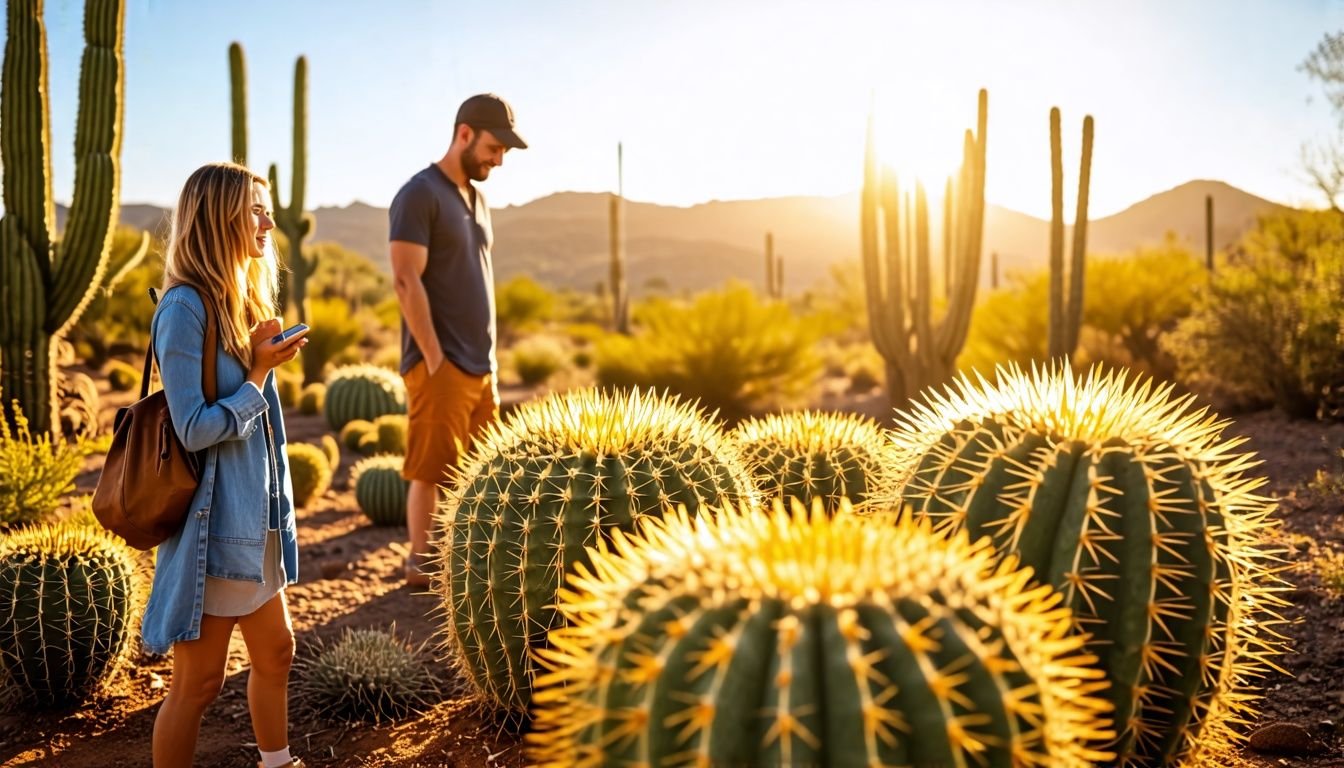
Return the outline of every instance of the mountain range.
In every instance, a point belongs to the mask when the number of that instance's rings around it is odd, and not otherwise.
[[[761,286],[764,282],[764,236],[770,231],[784,264],[785,292],[797,293],[827,279],[833,264],[859,269],[858,193],[824,197],[788,197],[735,201],[713,201],[684,208],[632,201],[626,202],[627,282],[636,296],[657,283],[673,290],[700,290],[736,278]],[[548,286],[592,290],[607,277],[609,261],[607,193],[560,192],[526,203],[492,210],[495,238],[494,255],[497,279],[527,273]],[[1169,234],[1196,252],[1203,253],[1205,196],[1214,198],[1214,244],[1220,250],[1233,243],[1263,215],[1286,208],[1219,181],[1195,180],[1149,197],[1120,212],[1088,223],[1089,254],[1121,254],[1162,241]],[[1049,222],[992,203],[986,209],[982,281],[988,281],[990,253],[998,253],[1001,273],[1045,269],[1048,260]],[[334,241],[387,269],[387,209],[356,202],[345,207],[317,207],[314,241]],[[152,205],[128,204],[121,208],[122,224],[163,231],[168,211]]]

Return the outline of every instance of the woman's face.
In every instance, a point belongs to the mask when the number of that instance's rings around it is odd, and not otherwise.
[[[261,258],[265,256],[269,233],[275,226],[272,216],[273,212],[270,208],[271,200],[267,188],[260,182],[254,181],[252,185],[252,201],[248,220],[253,230],[253,236],[250,241],[250,255],[254,258]]]

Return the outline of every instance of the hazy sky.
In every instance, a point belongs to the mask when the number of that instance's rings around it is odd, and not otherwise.
[[[886,146],[899,166],[930,176],[947,171],[973,118],[978,86],[990,93],[988,189],[989,201],[1041,216],[1049,213],[1048,109],[1063,109],[1067,189],[1076,184],[1078,144],[1084,113],[1097,120],[1091,195],[1093,216],[1109,215],[1151,194],[1195,178],[1216,178],[1290,205],[1318,203],[1300,170],[1301,145],[1334,125],[1322,98],[1298,66],[1325,33],[1344,28],[1344,0],[986,0],[982,2],[739,0],[600,0],[459,2],[444,0],[233,0],[128,0],[123,201],[171,204],[190,170],[230,153],[227,45],[240,40],[248,58],[250,162],[260,170],[277,160],[288,197],[293,64],[299,54],[309,57],[309,208],[362,201],[385,206],[405,179],[445,151],[457,105],[473,93],[492,89],[512,101],[529,150],[511,152],[484,188],[493,206],[520,203],[560,190],[608,191],[616,185],[615,144],[625,144],[625,191],[631,199],[683,205],[709,200],[850,192],[860,184],[865,117],[875,92]],[[83,5],[82,0],[47,0],[56,198],[69,200]]]

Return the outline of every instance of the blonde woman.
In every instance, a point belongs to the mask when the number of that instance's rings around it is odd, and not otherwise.
[[[156,572],[142,627],[144,645],[153,653],[173,652],[172,684],[155,720],[152,765],[158,768],[191,766],[203,714],[223,687],[229,645],[235,624],[241,629],[251,663],[246,695],[263,768],[303,765],[289,755],[287,732],[287,689],[294,639],[283,588],[296,580],[298,555],[284,425],[272,369],[293,358],[306,343],[301,334],[278,343],[271,339],[283,330],[276,315],[277,267],[269,232],[274,226],[266,180],[236,163],[215,163],[196,170],[186,182],[174,213],[165,269],[165,292],[155,311],[151,334],[174,427],[185,447],[204,456],[202,479],[182,530],[158,547]],[[201,385],[206,303],[212,308],[218,330],[216,402],[206,403]]]

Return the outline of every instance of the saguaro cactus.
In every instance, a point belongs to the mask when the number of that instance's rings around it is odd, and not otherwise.
[[[1206,267],[1210,273],[1214,271],[1214,201],[1212,195],[1206,195],[1205,200],[1205,224],[1206,246]]]
[[[615,195],[610,196],[609,203],[610,284],[613,311],[612,318],[612,328],[616,333],[629,334],[628,301],[625,267],[625,245],[623,181],[623,145],[618,142],[618,189]]]
[[[963,162],[944,207],[950,210],[951,249],[943,255],[951,264],[946,314],[935,322],[933,316],[927,204],[922,184],[915,184],[913,208],[908,191],[903,197],[893,171],[879,167],[874,144],[874,117],[869,117],[861,211],[861,233],[870,329],[874,344],[886,362],[887,389],[892,407],[901,407],[917,391],[950,379],[955,360],[965,341],[979,278],[983,227],[987,115],[987,91],[979,91],[977,129],[965,132]]]
[[[246,74],[244,52],[240,43],[232,42],[229,48],[230,73],[232,161],[246,166],[248,153],[247,142],[247,103]]]
[[[782,257],[777,255],[774,250],[773,232],[767,232],[765,236],[765,282],[766,294],[769,298],[778,299],[783,298],[783,268]]]
[[[1088,198],[1090,182],[1090,169],[1093,141],[1093,117],[1085,116],[1071,259],[1067,276],[1069,288],[1067,298],[1063,292],[1066,278],[1063,257],[1064,224],[1063,215],[1063,183],[1059,108],[1052,108],[1050,115],[1051,163],[1052,173],[1052,205],[1048,352],[1051,358],[1071,356],[1076,349],[1082,321]]]
[[[295,64],[293,126],[293,165],[290,203],[288,207],[282,205],[279,190],[279,176],[276,164],[271,164],[268,172],[276,225],[285,236],[289,246],[289,253],[284,256],[289,272],[281,271],[282,287],[280,292],[282,305],[291,299],[294,303],[300,322],[306,322],[306,281],[315,272],[318,258],[316,253],[304,256],[303,242],[315,229],[315,218],[304,210],[304,195],[306,184],[307,70],[306,57],[300,56]]]
[[[9,404],[17,399],[36,432],[49,431],[58,425],[54,349],[57,342],[77,319],[102,282],[119,208],[119,182],[124,73],[123,64],[124,1],[120,0],[87,0],[75,141],[76,177],[72,205],[64,236],[57,239],[52,191],[46,43],[42,0],[9,0],[7,7],[7,34],[0,88],[0,163],[3,167],[3,218],[0,223],[0,378],[4,417],[11,425],[16,422]]]

